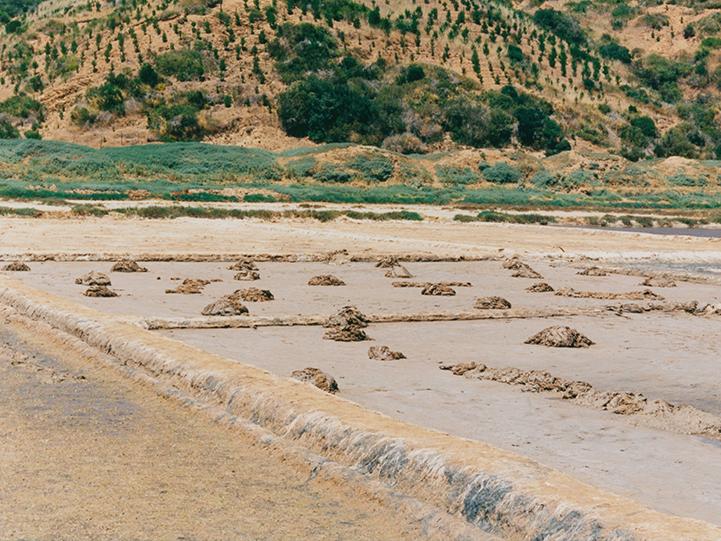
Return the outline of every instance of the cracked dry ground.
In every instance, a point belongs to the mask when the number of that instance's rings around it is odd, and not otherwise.
[[[0,329],[0,540],[166,540],[389,539],[417,539],[419,532],[387,509],[327,480],[310,479],[310,468],[286,461],[250,441],[238,431],[215,423],[209,417],[163,398],[71,348],[44,335],[39,345],[36,330],[21,321],[6,317]]]

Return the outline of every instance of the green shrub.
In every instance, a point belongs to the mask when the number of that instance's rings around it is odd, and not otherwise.
[[[707,186],[708,182],[707,178],[701,176],[699,177],[691,177],[684,174],[680,173],[672,176],[668,178],[668,182],[674,186],[689,187],[703,187]]]
[[[393,175],[394,169],[393,162],[385,156],[379,155],[358,155],[349,164],[350,167],[359,173],[360,178],[369,182],[382,182],[387,180]]]
[[[352,181],[355,176],[353,172],[342,167],[330,164],[324,164],[313,174],[313,178],[320,182],[329,183],[346,183]]]
[[[499,184],[517,183],[521,178],[521,172],[514,167],[504,162],[500,162],[488,167],[483,170],[483,175],[486,181]]]
[[[11,122],[6,119],[0,119],[0,139],[15,139],[19,138],[19,132]]]
[[[316,159],[310,156],[290,161],[286,165],[287,170],[292,177],[302,178],[312,176],[312,173],[317,164]]]
[[[453,185],[460,185],[475,184],[480,180],[479,175],[470,168],[466,167],[440,166],[436,166],[436,175],[439,181],[444,184]]]
[[[200,51],[188,49],[178,49],[169,51],[158,55],[155,61],[157,71],[164,76],[174,77],[180,81],[185,81],[202,80],[205,73],[204,57]]]

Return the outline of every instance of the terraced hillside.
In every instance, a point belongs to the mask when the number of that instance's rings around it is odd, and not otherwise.
[[[0,136],[68,140],[96,146],[136,144],[156,140],[197,140],[253,146],[277,150],[315,142],[352,142],[381,146],[406,154],[462,147],[521,147],[530,152],[558,153],[570,149],[607,149],[635,160],[650,155],[714,159],[721,150],[721,134],[716,126],[720,13],[710,2],[654,5],[592,1],[532,3],[427,0],[387,2],[344,0],[302,2],[297,0],[124,0],[85,2],[28,0],[0,5],[4,29],[1,38]]]

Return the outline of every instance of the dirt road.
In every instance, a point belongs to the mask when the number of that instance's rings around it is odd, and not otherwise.
[[[46,340],[41,348],[32,338],[33,329],[6,319],[0,334],[0,539],[5,540],[207,540],[275,540],[298,539],[339,540],[417,539],[419,531],[376,502],[368,501],[328,481],[310,480],[310,473],[267,452],[235,430],[218,425],[208,417],[161,398],[148,389],[128,381],[108,368],[93,363],[62,344]]]

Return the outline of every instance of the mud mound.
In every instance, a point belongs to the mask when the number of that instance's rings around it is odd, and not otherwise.
[[[212,282],[210,280],[198,279],[191,279],[185,278],[183,282],[174,289],[166,289],[165,294],[200,294],[205,286],[206,286]]]
[[[472,284],[469,282],[451,281],[439,282],[418,282],[408,281],[406,282],[393,282],[392,285],[393,287],[402,288],[406,287],[419,288],[427,288],[434,285],[438,286],[451,287],[472,287]]]
[[[122,259],[114,264],[111,269],[111,272],[124,272],[128,273],[139,272],[147,272],[147,268],[141,266],[133,260],[126,259]]]
[[[227,295],[208,305],[200,313],[205,316],[234,316],[248,314],[248,309],[242,304],[237,296],[233,295]]]
[[[474,303],[474,309],[509,309],[512,307],[511,303],[507,300],[501,297],[497,296],[490,296],[486,297],[481,297],[476,299]]]
[[[249,289],[240,290],[236,291],[233,295],[238,297],[244,301],[249,302],[266,302],[274,300],[273,294],[268,290],[261,289],[257,288],[247,288]]]
[[[82,294],[88,297],[105,297],[103,298],[117,297],[118,294],[104,285],[92,285]]]
[[[591,276],[603,277],[608,275],[608,272],[600,267],[593,266],[577,272],[578,275]]]
[[[100,272],[92,271],[75,279],[75,283],[81,285],[96,286],[94,285],[103,286],[110,286],[111,282],[110,278],[105,274]]]
[[[528,266],[520,260],[517,256],[503,260],[502,266],[504,269],[513,270],[518,270],[524,266]]]
[[[517,278],[542,279],[543,279],[543,276],[529,266],[523,263],[523,266],[517,270],[512,275],[512,277]]]
[[[586,348],[595,343],[574,329],[567,326],[551,326],[534,335],[525,341],[526,344],[531,344],[542,345],[550,347],[579,348]]]
[[[2,270],[7,271],[13,271],[20,272],[31,271],[30,267],[26,264],[22,262],[18,261],[14,261],[4,266]]]
[[[373,360],[382,361],[391,361],[401,359],[405,359],[406,357],[403,353],[391,350],[388,346],[371,346],[368,351],[368,355],[369,359]]]
[[[333,377],[317,368],[308,367],[301,370],[295,370],[289,375],[294,379],[312,384],[323,391],[333,394],[340,390],[336,381]]]
[[[254,281],[260,279],[260,274],[258,270],[252,269],[244,269],[237,272],[234,276],[234,280],[243,281]]]
[[[365,315],[354,306],[345,306],[336,314],[328,318],[324,326],[328,328],[333,327],[342,327],[351,325],[356,327],[363,328],[368,327],[368,321]]]
[[[554,288],[547,283],[543,282],[539,282],[528,287],[526,291],[535,293],[554,292]]]
[[[644,286],[653,287],[676,287],[677,285],[675,281],[671,277],[659,276],[657,277],[647,277],[640,285]]]
[[[361,328],[350,325],[349,326],[328,328],[325,332],[323,338],[330,340],[344,342],[355,342],[368,340],[368,336],[362,328]]]
[[[389,256],[381,258],[375,265],[378,268],[385,268],[390,269],[399,265],[400,264],[398,258],[394,256]]]
[[[494,368],[481,363],[469,362],[465,363],[441,365],[439,369],[450,371],[455,375],[473,379],[492,381],[520,387],[523,391],[539,393],[544,392],[559,394],[562,399],[572,401],[576,404],[613,413],[619,415],[638,415],[648,425],[661,429],[684,434],[703,434],[718,438],[721,433],[721,420],[716,416],[687,405],[675,405],[662,400],[649,401],[643,394],[623,391],[599,391],[587,382],[562,378],[541,370],[522,370],[514,367]]]
[[[344,281],[337,277],[332,275],[320,275],[311,278],[308,282],[308,286],[344,286],[346,285]]]
[[[345,342],[363,341],[369,339],[363,329],[369,325],[366,316],[359,311],[355,306],[345,306],[338,313],[328,319],[324,325],[327,329],[324,335],[324,339]]]
[[[257,271],[258,269],[254,262],[249,259],[242,259],[228,267],[229,270],[238,271],[250,270],[251,271]]]
[[[456,295],[456,291],[449,286],[445,284],[441,283],[435,284],[430,284],[423,288],[421,292],[422,295],[433,296],[452,296]]]
[[[555,292],[555,295],[576,298],[588,298],[604,300],[663,300],[663,297],[650,290],[635,291],[629,292],[604,292],[582,291],[578,291],[572,288],[561,288]]]
[[[407,268],[399,264],[389,269],[384,275],[385,277],[390,278],[412,278],[413,276]]]

